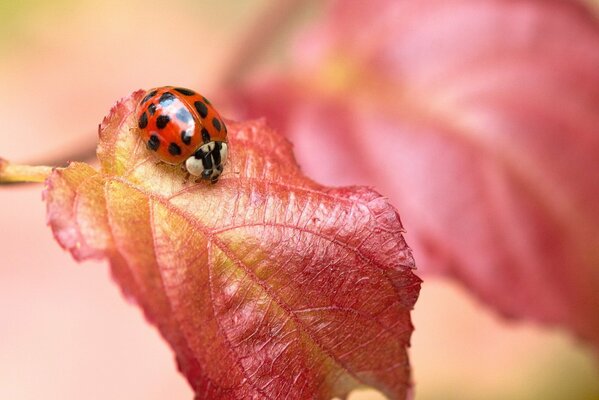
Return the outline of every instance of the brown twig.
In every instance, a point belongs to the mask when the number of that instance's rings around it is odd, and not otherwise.
[[[12,164],[7,160],[0,158],[0,185],[20,183],[35,183],[44,182],[45,180],[51,173],[53,168],[48,166],[35,166]]]

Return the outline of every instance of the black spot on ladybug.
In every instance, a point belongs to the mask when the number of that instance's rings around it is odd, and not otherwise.
[[[145,96],[141,101],[140,104],[144,104],[146,102],[151,98],[156,95],[157,91],[158,90],[154,90],[145,95],[147,96]]]
[[[176,116],[179,120],[183,122],[188,123],[192,120],[192,116],[190,112],[188,111],[186,107],[182,107],[177,111]]]
[[[147,148],[153,151],[155,151],[159,148],[160,144],[160,139],[155,135],[151,135],[147,143]]]
[[[221,142],[215,142],[215,145],[214,150],[211,154],[215,165],[218,166],[221,164],[221,155],[220,151],[222,148]]]
[[[166,92],[162,94],[159,99],[159,102],[162,107],[166,107],[172,103],[175,99],[175,95],[169,92]]]
[[[170,143],[168,149],[169,153],[174,156],[179,155],[181,154],[181,150],[180,146],[175,143]]]
[[[212,121],[212,123],[215,129],[219,131],[221,130],[221,123],[217,118],[213,118]]]
[[[143,112],[139,119],[138,123],[138,127],[141,129],[142,129],[146,128],[148,124],[148,120],[147,115],[145,112]]]
[[[209,105],[211,105],[211,103],[207,98],[203,97],[202,97],[204,102]]]
[[[160,115],[156,120],[156,125],[158,129],[162,129],[166,127],[170,120],[170,117],[167,115]]]
[[[210,142],[211,138],[209,133],[207,129],[203,127],[201,130],[202,139],[204,143],[206,143]]]
[[[191,96],[195,94],[195,92],[189,89],[177,87],[174,90],[186,96]]]
[[[194,106],[202,118],[206,118],[208,114],[208,110],[207,105],[200,101],[196,101],[195,103],[194,101]]]
[[[156,109],[156,105],[154,104],[150,104],[148,107],[148,111],[151,117],[152,116],[155,114]]]
[[[192,134],[190,131],[188,135],[188,131],[183,130],[182,132],[181,130],[181,139],[184,144],[189,145],[191,144]]]

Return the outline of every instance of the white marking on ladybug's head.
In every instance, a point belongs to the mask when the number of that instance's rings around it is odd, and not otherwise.
[[[215,142],[211,141],[211,142],[201,145],[200,148],[204,153],[208,153],[214,150],[215,146]]]
[[[204,169],[203,164],[201,159],[196,159],[193,155],[186,160],[185,165],[186,170],[192,175],[197,176],[201,176]]]
[[[223,142],[222,141],[221,146],[222,146],[220,150],[221,165],[223,165],[226,163],[228,155],[228,148],[227,143]]]

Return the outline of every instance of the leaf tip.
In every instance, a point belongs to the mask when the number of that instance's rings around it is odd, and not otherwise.
[[[119,115],[119,112],[123,110],[126,112],[132,112],[137,102],[132,100],[139,98],[145,93],[145,89],[139,89],[134,91],[129,95],[121,98],[115,102],[111,108],[109,113],[105,115],[101,122],[98,126],[98,135],[101,141],[103,137],[105,131],[106,131],[105,127],[113,120],[115,115]]]

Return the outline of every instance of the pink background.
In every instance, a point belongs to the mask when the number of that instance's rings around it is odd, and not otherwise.
[[[138,88],[169,84],[193,87],[216,99],[220,75],[242,33],[271,2],[265,0],[235,2],[235,7],[219,5],[217,1],[194,2],[178,0],[166,11],[137,0],[125,3],[98,0],[46,2],[32,0],[11,5],[0,13],[0,84],[5,92],[0,98],[3,125],[0,134],[0,156],[19,162],[49,160],[94,144],[97,125],[115,100]],[[77,265],[54,241],[45,223],[45,206],[41,199],[42,185],[0,187],[0,399],[192,399],[192,394],[184,379],[176,371],[172,353],[153,327],[145,322],[139,310],[125,301],[102,261]],[[560,332],[542,330],[530,324],[507,324],[494,316],[450,282],[426,281],[414,314],[415,332],[413,338],[412,361],[415,374],[417,399],[524,399],[599,398],[596,365],[588,350]],[[357,392],[353,399],[382,398],[373,391]],[[170,27],[164,34],[153,28],[166,24]]]

